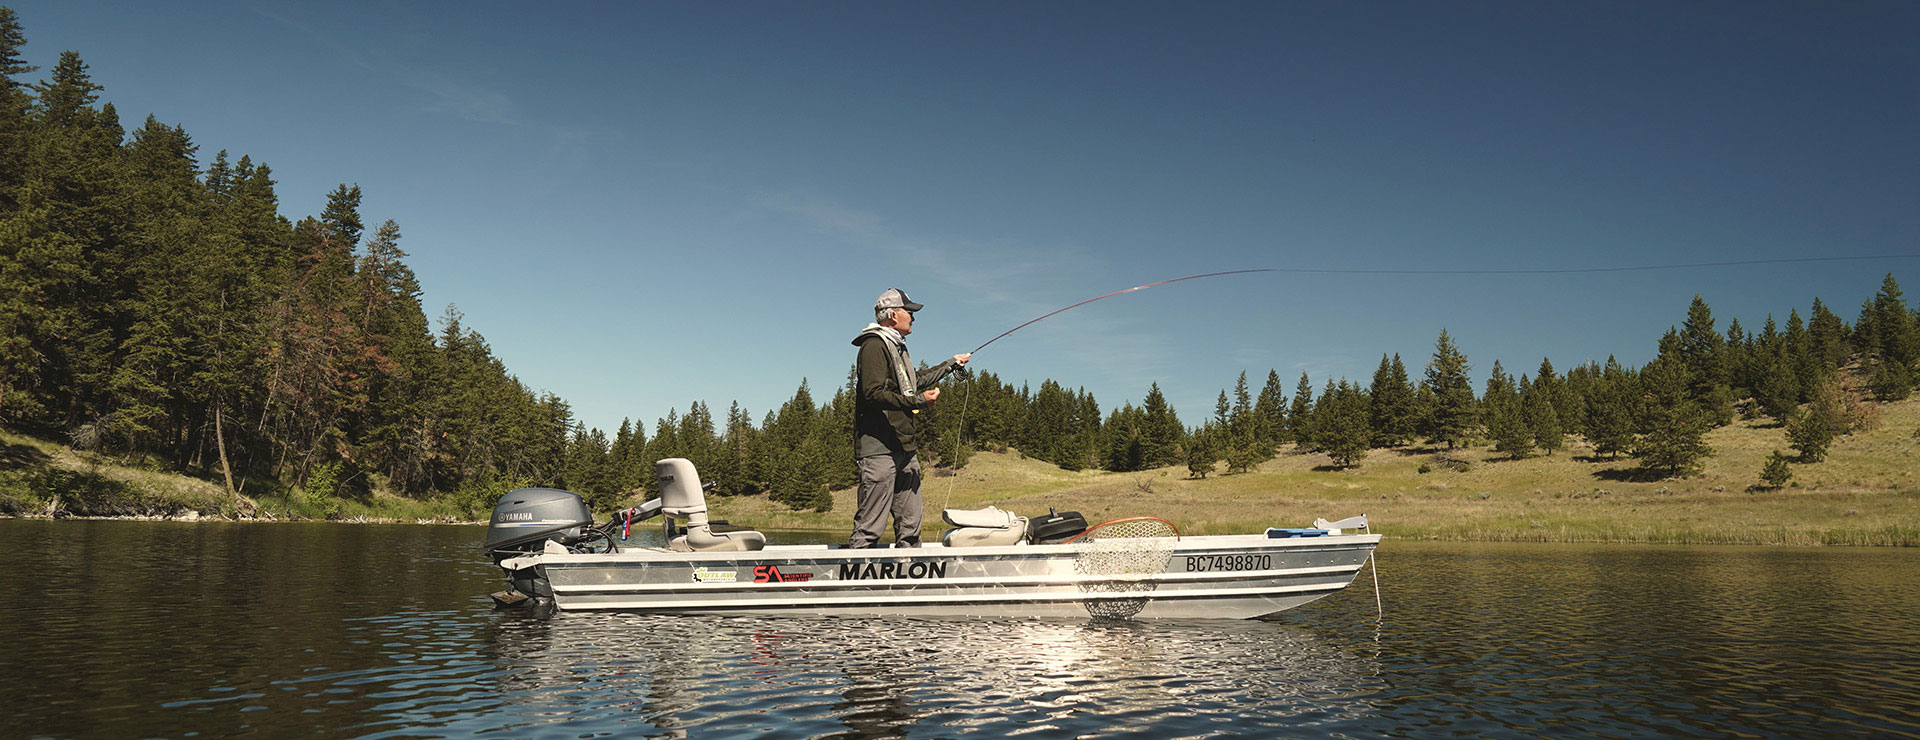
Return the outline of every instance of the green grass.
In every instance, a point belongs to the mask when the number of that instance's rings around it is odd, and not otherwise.
[[[297,489],[261,488],[257,480],[252,487],[260,495],[232,497],[219,483],[179,474],[144,469],[135,461],[74,450],[50,441],[0,430],[0,515],[21,516],[73,515],[82,516],[180,517],[192,512],[204,517],[367,522],[454,522],[475,520],[474,516],[449,499],[422,500],[377,493],[362,500],[309,497]]]
[[[1880,406],[1876,428],[1837,439],[1825,462],[1793,465],[1793,482],[1781,490],[1757,488],[1765,458],[1773,449],[1788,451],[1783,429],[1766,422],[1743,421],[1708,434],[1715,452],[1697,476],[1666,480],[1644,480],[1632,458],[1596,459],[1577,437],[1555,455],[1509,461],[1482,445],[1454,453],[1472,463],[1466,472],[1450,472],[1433,463],[1442,448],[1427,446],[1372,451],[1356,470],[1333,470],[1326,455],[1298,453],[1289,448],[1251,472],[1190,480],[1183,465],[1136,473],[1070,472],[1011,454],[978,453],[958,477],[927,477],[922,490],[930,531],[938,531],[938,510],[993,505],[1032,517],[1052,508],[1081,511],[1092,521],[1142,514],[1166,517],[1188,534],[1255,532],[1269,526],[1308,526],[1316,516],[1336,519],[1365,512],[1377,532],[1396,537],[1454,540],[1920,546],[1920,399]],[[850,527],[854,492],[842,489],[831,513],[791,512],[760,497],[713,500],[716,517],[767,529],[845,530]]]
[[[1787,448],[1782,427],[1746,420],[1708,434],[1714,453],[1696,476],[1670,480],[1643,480],[1632,458],[1598,459],[1575,437],[1558,453],[1510,462],[1481,445],[1454,453],[1472,464],[1465,472],[1417,472],[1444,450],[1431,446],[1372,451],[1357,469],[1333,470],[1327,456],[1288,449],[1249,473],[1190,479],[1183,465],[1136,473],[1072,472],[1009,453],[977,453],[957,476],[928,475],[922,488],[929,533],[940,531],[939,509],[994,506],[1032,517],[1052,508],[1080,511],[1093,521],[1136,515],[1164,516],[1189,534],[1256,532],[1268,526],[1308,526],[1314,518],[1369,514],[1377,532],[1394,537],[1453,540],[1920,546],[1920,398],[1879,406],[1876,427],[1835,441],[1825,462],[1793,465],[1793,482],[1780,490],[1757,488],[1766,455]],[[236,501],[214,482],[139,468],[28,437],[0,432],[0,514],[35,515],[56,508],[101,515],[202,515],[359,521],[464,521],[476,518],[451,496],[427,501],[377,493],[361,501],[306,497],[298,491],[269,490]],[[855,492],[836,490],[831,512],[792,511],[761,496],[710,499],[714,517],[761,529],[843,531],[850,527]]]

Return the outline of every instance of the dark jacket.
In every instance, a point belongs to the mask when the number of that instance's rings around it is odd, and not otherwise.
[[[859,348],[857,364],[857,389],[855,401],[857,457],[917,451],[920,432],[918,413],[930,407],[922,392],[936,383],[953,368],[952,359],[913,374],[916,387],[909,392],[903,392],[894,370],[896,362],[912,371],[912,362],[903,344],[896,356],[888,340],[867,330],[852,341]]]

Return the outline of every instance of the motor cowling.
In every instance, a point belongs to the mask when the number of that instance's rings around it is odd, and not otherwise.
[[[553,539],[564,545],[578,541],[584,528],[593,524],[591,514],[581,495],[568,491],[550,488],[521,488],[509,492],[500,498],[493,510],[483,549],[497,559],[514,554],[537,550],[546,539]]]

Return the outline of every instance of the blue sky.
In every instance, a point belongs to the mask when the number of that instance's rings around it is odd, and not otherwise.
[[[1184,275],[1235,269],[1546,269],[1920,252],[1920,3],[1457,3],[277,3],[5,2],[26,24],[28,59],[46,71],[63,48],[79,51],[130,128],[149,114],[190,132],[206,160],[220,148],[273,166],[286,216],[317,214],[335,184],[358,183],[367,222],[398,221],[431,317],[453,303],[525,384],[566,397],[585,424],[608,429],[705,399],[719,414],[736,399],[757,417],[787,399],[804,376],[820,394],[843,380],[874,297],[895,285],[926,305],[910,344],[920,360],[962,352],[1030,318],[1104,292]],[[1513,372],[1615,356],[1640,365],[1695,294],[1751,329],[1819,296],[1849,322],[1889,272],[1920,297],[1920,259],[1564,275],[1240,275],[1178,283],[1093,304],[1024,329],[981,352],[977,365],[1014,382],[1052,379],[1093,391],[1105,409],[1136,401],[1157,381],[1190,424],[1210,415],[1214,395],[1246,369],[1256,386],[1277,368],[1290,392],[1300,373],[1367,380],[1382,353],[1399,353],[1417,375],[1445,327],[1484,377],[1496,358]]]

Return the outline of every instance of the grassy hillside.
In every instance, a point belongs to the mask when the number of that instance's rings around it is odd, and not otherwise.
[[[1761,422],[1739,422],[1708,435],[1715,452],[1699,475],[1678,480],[1642,480],[1632,459],[1595,459],[1577,438],[1557,454],[1510,462],[1483,446],[1454,452],[1471,466],[1457,473],[1434,463],[1444,449],[1426,446],[1372,451],[1357,470],[1334,470],[1326,456],[1287,450],[1250,473],[1190,479],[1184,467],[1130,473],[1070,472],[1011,453],[981,453],[957,476],[930,475],[923,488],[930,538],[942,530],[938,510],[994,505],[1031,517],[1052,508],[1081,511],[1092,521],[1142,514],[1162,515],[1190,534],[1258,531],[1268,526],[1307,526],[1315,518],[1370,514],[1377,532],[1397,537],[1476,540],[1869,545],[1920,546],[1920,398],[1880,407],[1876,428],[1836,440],[1825,462],[1793,465],[1793,482],[1780,490],[1755,489],[1764,460],[1772,450],[1787,450],[1784,428]],[[451,501],[421,501],[377,494],[361,501],[311,500],[294,491],[254,491],[237,501],[212,482],[133,467],[41,440],[0,432],[0,514],[33,515],[56,509],[83,515],[184,515],[310,519],[452,521],[472,518]],[[792,512],[762,496],[712,499],[715,517],[762,529],[848,530],[855,503],[851,489],[834,492],[833,512]]]
[[[177,474],[146,469],[130,460],[78,451],[56,443],[7,432],[0,432],[0,516],[43,516],[56,513],[63,515],[190,518],[201,517],[314,520],[454,522],[473,518],[448,501],[420,501],[379,493],[360,500],[308,497],[297,490],[262,489],[257,482],[239,497],[231,496],[217,483]]]
[[[1012,454],[980,454],[956,477],[929,477],[922,489],[929,522],[937,522],[939,509],[996,506],[1030,516],[1055,508],[1081,511],[1092,521],[1146,513],[1166,517],[1191,534],[1258,531],[1267,526],[1308,526],[1315,517],[1334,519],[1362,513],[1370,515],[1378,533],[1402,537],[1473,540],[1872,545],[1920,546],[1920,399],[1882,406],[1876,428],[1836,440],[1825,462],[1793,465],[1793,482],[1778,490],[1755,489],[1765,458],[1773,450],[1789,451],[1783,428],[1764,422],[1741,422],[1714,431],[1707,437],[1715,452],[1699,475],[1678,480],[1642,480],[1632,459],[1596,459],[1578,438],[1557,454],[1510,461],[1482,446],[1454,453],[1472,463],[1468,470],[1455,473],[1433,463],[1443,448],[1427,446],[1372,451],[1357,470],[1332,470],[1327,456],[1288,450],[1249,473],[1189,479],[1184,466],[1136,473],[1070,472]],[[835,491],[835,510],[825,514],[790,512],[758,498],[715,500],[716,516],[762,528],[843,530],[850,527],[854,493]]]

